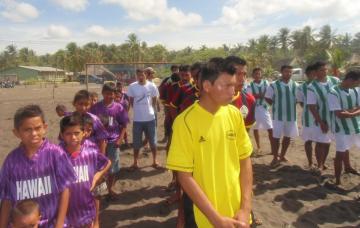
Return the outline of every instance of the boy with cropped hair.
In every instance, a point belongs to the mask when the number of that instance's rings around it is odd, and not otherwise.
[[[65,152],[58,146],[49,142],[45,137],[47,126],[43,112],[38,105],[28,105],[17,110],[14,116],[14,135],[22,141],[19,146],[9,153],[5,160],[0,173],[0,197],[1,201],[0,220],[0,227],[7,227],[9,220],[11,210],[17,202],[26,199],[33,199],[40,205],[41,217],[40,225],[59,228],[63,227],[68,206],[69,198],[69,187],[76,177],[70,162]]]

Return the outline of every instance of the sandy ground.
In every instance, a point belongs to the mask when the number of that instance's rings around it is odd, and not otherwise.
[[[289,162],[273,170],[268,166],[272,158],[269,154],[270,146],[265,132],[261,132],[262,140],[262,153],[254,155],[253,159],[254,173],[254,214],[263,221],[262,227],[360,227],[360,201],[356,201],[354,197],[359,194],[360,186],[360,177],[346,174],[343,175],[343,184],[346,191],[340,194],[323,186],[326,182],[333,179],[333,160],[335,152],[333,143],[327,161],[328,170],[321,175],[306,170],[306,159],[302,140],[298,138],[292,142],[288,152]],[[141,169],[135,172],[129,172],[125,169],[132,164],[132,150],[128,149],[121,152],[121,164],[124,168],[120,173],[115,189],[120,195],[118,200],[111,202],[103,201],[101,213],[101,223],[103,227],[175,227],[176,221],[176,205],[168,206],[163,201],[172,194],[164,190],[171,179],[171,174],[163,170],[154,170],[151,166],[151,156],[142,152],[140,163]],[[78,85],[61,85],[55,89],[54,98],[52,86],[42,86],[18,87],[14,89],[0,89],[0,165],[4,160],[6,156],[20,142],[12,135],[13,121],[13,115],[16,109],[24,105],[33,103],[41,105],[46,115],[46,119],[49,126],[47,137],[55,143],[59,129],[59,119],[54,111],[56,104],[63,103],[71,110],[71,101],[75,92],[86,87]],[[360,169],[360,150],[354,148],[351,152],[351,158],[354,168]],[[159,144],[159,160],[163,165],[165,161],[164,144]],[[159,114],[159,125],[158,138],[162,140],[163,132],[163,115]],[[91,85],[90,90],[100,92],[100,85]],[[128,130],[131,142],[131,126]]]

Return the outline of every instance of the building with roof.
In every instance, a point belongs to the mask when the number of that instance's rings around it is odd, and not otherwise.
[[[19,81],[37,80],[44,81],[61,81],[65,79],[66,77],[65,71],[61,69],[51,67],[33,66],[19,66],[15,67],[9,68],[2,70],[0,70],[0,81],[5,80],[9,80],[10,77],[12,82],[14,77],[15,78]]]

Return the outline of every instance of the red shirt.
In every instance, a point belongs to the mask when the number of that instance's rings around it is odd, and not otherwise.
[[[244,118],[245,126],[248,129],[252,127],[252,126],[255,122],[255,109],[256,101],[255,97],[251,94],[246,92],[247,91],[240,91],[233,99],[232,104],[238,108],[240,109],[244,105],[247,107],[248,111],[248,113],[245,119]]]

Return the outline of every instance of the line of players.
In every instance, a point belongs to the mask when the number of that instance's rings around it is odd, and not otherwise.
[[[349,149],[354,145],[360,146],[360,91],[359,86],[360,80],[358,71],[351,71],[346,74],[343,80],[327,75],[327,64],[320,61],[308,66],[306,70],[307,81],[300,84],[291,79],[292,67],[288,65],[281,66],[281,77],[271,83],[267,80],[262,78],[262,68],[256,68],[252,70],[252,82],[246,83],[247,64],[243,59],[233,56],[232,60],[237,69],[236,74],[237,84],[236,93],[232,102],[243,113],[247,130],[253,129],[257,152],[261,152],[259,130],[267,130],[273,158],[271,165],[276,166],[281,162],[287,162],[286,153],[290,144],[290,139],[297,137],[299,134],[297,120],[297,103],[302,107],[302,114],[301,121],[302,125],[301,136],[305,143],[305,149],[310,169],[326,170],[325,162],[328,155],[331,141],[336,141],[335,171],[336,185],[341,183],[340,177],[343,163],[346,173],[360,175],[350,164]],[[201,63],[190,65],[172,66],[172,75],[164,79],[159,87],[160,98],[165,108],[165,139],[171,139],[171,126],[177,115],[199,99],[199,75]],[[317,166],[313,164],[312,145],[313,141],[315,145],[315,155]],[[209,60],[216,62],[217,58]]]

